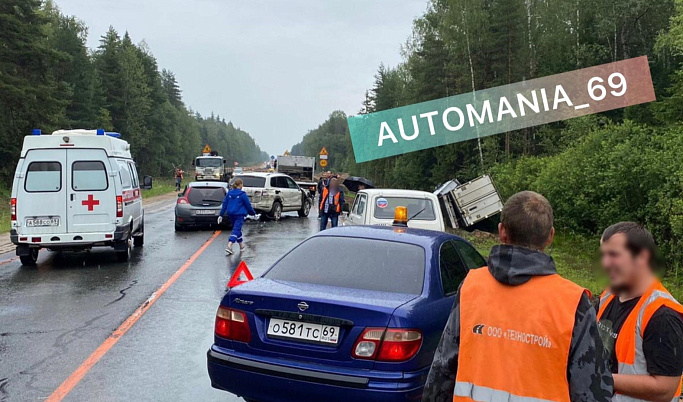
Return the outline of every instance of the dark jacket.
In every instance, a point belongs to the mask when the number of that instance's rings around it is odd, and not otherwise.
[[[227,193],[223,201],[220,213],[221,217],[227,212],[228,215],[241,215],[243,216],[256,214],[251,204],[247,194],[242,189],[234,188]]]
[[[570,347],[567,371],[571,402],[591,401],[609,402],[613,394],[613,380],[598,331],[595,311],[592,307],[588,295],[583,295],[577,308]],[[457,369],[460,338],[460,291],[458,291],[452,311],[434,357],[423,394],[422,402],[452,402]],[[526,283],[532,277],[557,273],[553,259],[547,254],[521,247],[504,245],[493,247],[489,259],[488,268],[494,278],[501,283],[514,286]],[[539,301],[539,303],[552,301]]]

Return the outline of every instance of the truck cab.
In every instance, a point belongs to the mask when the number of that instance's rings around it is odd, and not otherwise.
[[[397,206],[407,207],[409,220],[408,227],[440,231],[445,231],[444,220],[439,210],[439,200],[435,194],[423,191],[394,189],[364,189],[357,193],[347,219],[344,225],[373,225],[392,226],[394,219],[394,212]]]
[[[144,211],[142,205],[141,188],[151,188],[151,177],[145,177],[141,183],[130,150],[130,145],[120,138],[120,134],[99,130],[59,130],[45,136],[38,130],[34,130],[33,135],[25,137],[23,146],[14,177],[11,198],[11,240],[17,246],[16,251],[24,265],[35,265],[39,249],[79,251],[97,246],[107,246],[115,248],[119,261],[126,262],[130,257],[132,245],[142,246],[144,241]]]
[[[193,162],[195,169],[195,181],[202,181],[213,180],[220,181],[226,181],[226,170],[225,166],[226,162],[223,157],[215,155],[204,155],[196,158]]]

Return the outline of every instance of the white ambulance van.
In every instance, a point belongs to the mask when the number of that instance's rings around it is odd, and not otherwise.
[[[120,138],[120,134],[96,130],[58,130],[47,136],[35,129],[32,135],[25,137],[13,182],[11,197],[11,240],[17,246],[16,251],[23,265],[35,265],[40,248],[61,251],[74,251],[87,250],[97,246],[107,246],[115,249],[119,261],[126,262],[130,258],[132,246],[141,247],[144,241],[144,213],[142,205],[141,190],[152,186],[152,179],[148,175],[140,182],[128,143]]]

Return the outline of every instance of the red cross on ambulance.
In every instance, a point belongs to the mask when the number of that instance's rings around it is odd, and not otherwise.
[[[92,211],[94,210],[94,206],[96,206],[100,204],[99,200],[95,200],[93,195],[89,193],[87,200],[82,200],[82,205],[86,206],[88,207],[88,211]]]

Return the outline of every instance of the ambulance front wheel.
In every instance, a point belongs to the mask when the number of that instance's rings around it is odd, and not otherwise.
[[[30,248],[28,254],[26,255],[21,255],[20,258],[22,265],[27,266],[35,266],[38,258],[39,250],[38,248]]]

